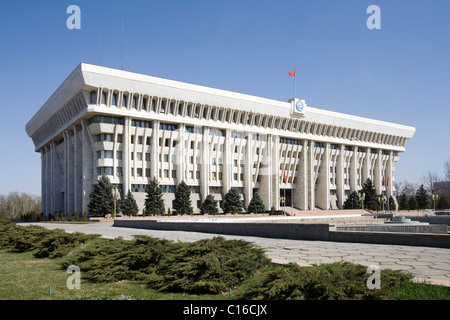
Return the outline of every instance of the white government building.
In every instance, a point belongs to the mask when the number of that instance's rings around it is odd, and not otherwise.
[[[141,210],[144,205],[146,184],[155,176],[163,189],[166,209],[171,206],[176,186],[183,180],[191,187],[192,204],[196,213],[208,194],[212,194],[222,205],[225,194],[234,186],[239,189],[246,209],[255,191],[260,195],[267,208],[283,209],[292,205],[299,210],[340,209],[350,192],[360,190],[366,178],[372,179],[378,192],[388,196],[393,194],[393,175],[400,152],[404,152],[407,140],[413,137],[416,128],[306,106],[304,100],[294,99],[284,102],[82,63],[77,67],[26,125],[26,131],[35,144],[35,150],[41,154],[42,174],[42,210],[45,215],[56,212],[88,212],[89,194],[99,175],[106,174],[124,195],[128,190],[132,191]]]

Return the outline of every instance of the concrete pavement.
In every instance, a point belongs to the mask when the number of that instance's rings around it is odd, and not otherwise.
[[[450,286],[450,249],[393,245],[386,245],[321,241],[314,241],[279,239],[263,238],[242,236],[220,235],[227,239],[242,239],[253,243],[265,249],[268,257],[277,263],[286,263],[293,262],[303,265],[308,265],[341,261],[347,261],[367,266],[374,265],[385,268],[410,272],[418,279],[424,279],[431,283],[435,283]],[[24,225],[36,224],[51,229],[64,229],[68,232],[79,232],[93,234],[99,234],[103,237],[108,238],[122,237],[126,239],[132,239],[133,235],[146,235],[176,241],[196,241],[202,239],[211,238],[218,235],[213,234],[179,231],[164,231],[113,227],[111,222],[101,222],[103,223],[81,224],[27,223],[20,223]]]

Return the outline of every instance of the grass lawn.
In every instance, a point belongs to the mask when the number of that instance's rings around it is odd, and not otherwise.
[[[0,250],[0,300],[69,300],[92,299],[110,299],[129,298],[139,300],[207,300],[229,299],[227,296],[213,295],[194,295],[171,293],[161,293],[146,287],[146,283],[133,281],[124,281],[106,284],[92,283],[85,281],[81,278],[81,289],[68,290],[66,282],[70,275],[60,268],[59,263],[60,259],[36,259],[31,252],[22,253]],[[52,286],[51,295],[49,293],[49,283]],[[21,280],[21,274],[23,274],[23,280]]]

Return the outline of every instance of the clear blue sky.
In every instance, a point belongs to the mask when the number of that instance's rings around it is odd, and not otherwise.
[[[413,126],[418,130],[397,164],[395,174],[397,181],[418,182],[425,171],[435,171],[443,177],[443,163],[450,158],[450,1],[442,0],[398,1],[365,0],[275,1],[256,0],[112,1],[47,0],[35,1],[16,0],[0,3],[0,109],[0,195],[15,191],[40,194],[40,155],[34,152],[34,145],[25,132],[25,125],[77,65],[82,62],[121,68],[121,23],[123,17],[124,29],[123,69],[135,72],[285,101],[293,96],[293,80],[286,73],[297,68],[297,95],[305,99],[308,105],[335,111]],[[381,30],[370,30],[366,27],[367,7],[374,4],[381,8]],[[68,30],[66,8],[73,3],[81,8],[81,30]]]

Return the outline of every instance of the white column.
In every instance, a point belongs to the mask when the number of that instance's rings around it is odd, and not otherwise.
[[[253,137],[252,133],[247,133],[246,138],[247,138],[245,150],[244,174],[244,206],[246,210],[250,202],[253,195],[252,183],[253,173],[253,154],[252,149]]]
[[[155,119],[152,123],[153,127],[151,141],[151,152],[150,158],[151,160],[150,175],[152,179],[155,178],[159,181],[159,175],[158,171],[159,157],[158,149],[159,143],[159,128],[160,122]],[[130,170],[127,163],[127,168],[125,168],[125,161],[124,163],[124,170],[126,170],[129,174]],[[180,182],[180,176],[178,171],[177,174],[177,178]],[[124,139],[125,139],[125,133],[126,129],[124,126]],[[129,144],[130,142],[128,137],[128,140],[124,140],[125,141]],[[124,157],[125,155],[125,144],[124,146]],[[179,147],[182,148],[182,146]],[[179,161],[179,159],[176,160]]]
[[[316,202],[317,206],[324,210],[328,210],[330,207],[330,160],[329,162],[330,156],[329,154],[330,150],[329,143],[325,143],[325,151],[322,156],[323,157],[320,166],[318,177],[318,187],[316,197]]]
[[[131,163],[130,153],[131,147],[130,149],[131,139],[130,131],[131,125],[131,117],[125,117],[124,121],[123,140],[123,151],[122,160],[123,164],[122,173],[122,181],[123,193],[122,197],[125,197],[128,191],[131,190],[131,172],[130,161]],[[132,99],[129,95],[128,100]]]
[[[345,150],[344,149],[344,145],[340,145],[339,151],[339,155],[337,157],[337,162],[336,167],[337,165],[336,180],[336,191],[338,199],[338,207],[342,210],[345,199],[345,195],[344,174],[344,161],[345,159],[344,154]]]
[[[210,129],[207,127],[203,127],[202,134],[203,132],[201,147],[202,154],[201,159],[201,166],[200,177],[201,182],[200,184],[201,200],[202,204],[205,201],[206,197],[209,193],[209,179],[210,157],[210,148],[209,143]],[[225,192],[225,190],[222,191]]]
[[[355,191],[359,191],[358,188],[358,184],[357,175],[358,171],[357,167],[358,163],[358,147],[353,145],[351,154],[352,153],[350,161],[350,186],[351,192]]]
[[[309,206],[309,210],[314,210],[315,208],[315,189],[314,168],[314,155],[315,143],[312,139],[309,142],[308,156],[307,160],[308,174],[308,192]]]
[[[300,159],[299,159],[297,168],[298,176],[297,175],[294,191],[294,206],[302,210],[308,210],[308,184],[307,186],[308,178],[307,162],[308,148],[308,144],[306,140],[303,140],[302,145],[302,149],[300,155]]]

